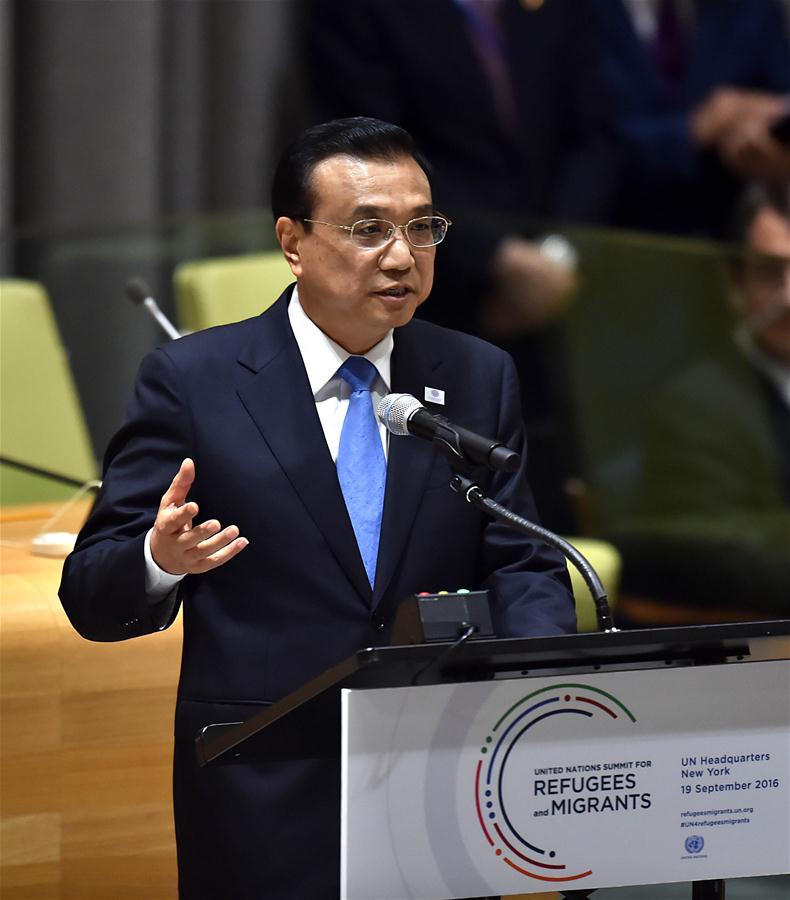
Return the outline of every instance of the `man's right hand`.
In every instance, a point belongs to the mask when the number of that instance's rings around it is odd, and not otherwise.
[[[787,110],[787,97],[779,94],[729,87],[721,87],[715,90],[692,111],[689,122],[689,127],[692,139],[697,146],[704,147],[719,146],[732,129],[745,126],[766,128]]]
[[[506,236],[499,245],[493,263],[494,286],[491,294],[481,310],[480,325],[483,335],[492,340],[513,338],[544,328],[567,310],[577,282],[574,272],[544,254],[538,244],[516,236]]]
[[[151,535],[151,554],[157,565],[167,573],[176,575],[205,573],[229,561],[245,548],[250,541],[240,536],[238,526],[232,525],[222,528],[221,523],[214,518],[193,526],[193,521],[198,512],[198,505],[192,501],[187,502],[187,495],[195,479],[195,466],[193,461],[187,457],[182,463],[170,486],[162,497]]]

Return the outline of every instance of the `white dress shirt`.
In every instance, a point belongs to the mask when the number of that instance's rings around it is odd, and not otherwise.
[[[318,414],[332,459],[336,462],[342,428],[351,394],[351,386],[337,374],[337,370],[351,355],[320,330],[305,312],[299,300],[298,292],[295,287],[288,311],[291,326],[302,356]],[[374,410],[380,399],[388,393],[391,380],[391,356],[394,343],[392,329],[385,337],[363,356],[375,366],[379,376],[372,386],[371,394]],[[388,448],[388,433],[384,425],[379,423],[380,433],[386,459]]]
[[[623,0],[623,4],[632,21],[635,32],[644,43],[651,43],[656,36],[658,26],[658,13],[660,5],[660,0]],[[678,13],[687,26],[693,18],[694,9],[691,0],[678,0],[677,5]]]
[[[351,386],[336,373],[350,354],[320,330],[305,312],[299,300],[298,289],[294,288],[288,310],[291,327],[304,363],[319,418],[332,460],[336,462],[342,429],[351,393]],[[364,355],[376,368],[378,376],[372,387],[371,394],[374,410],[381,398],[388,393],[391,382],[391,357],[394,344],[393,333],[391,329],[385,337]],[[146,574],[146,594],[151,604],[160,603],[185,576],[171,574],[161,569],[153,559],[150,546],[152,529],[146,535],[144,546]],[[386,459],[388,451],[388,431],[380,422],[379,429]],[[196,480],[200,479],[200,472],[196,471]]]

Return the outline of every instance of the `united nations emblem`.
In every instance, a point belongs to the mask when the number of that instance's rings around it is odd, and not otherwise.
[[[701,852],[704,846],[704,838],[699,835],[691,835],[685,839],[684,845],[687,852],[691,854],[697,854]]]

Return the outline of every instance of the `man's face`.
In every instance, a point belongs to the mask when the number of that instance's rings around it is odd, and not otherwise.
[[[387,245],[377,249],[358,248],[346,230],[322,224],[305,225],[298,221],[281,217],[276,224],[278,237],[297,281],[301,306],[321,330],[349,352],[362,355],[384,337],[389,329],[406,324],[431,291],[436,247],[413,248],[398,228]],[[426,174],[410,156],[393,161],[365,160],[339,154],[323,161],[314,168],[311,181],[315,201],[309,218],[349,226],[360,219],[379,218],[401,225],[416,217],[433,214],[432,198]]]
[[[786,365],[790,365],[790,220],[769,207],[764,207],[754,219],[748,233],[748,248],[756,256],[746,262],[741,288],[742,312],[746,323],[763,352]]]

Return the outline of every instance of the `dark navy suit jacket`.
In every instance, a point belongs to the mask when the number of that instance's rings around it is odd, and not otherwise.
[[[395,603],[418,591],[486,587],[492,590],[495,627],[500,635],[543,635],[572,631],[574,614],[564,561],[551,550],[484,519],[449,489],[450,468],[432,444],[409,437],[391,439],[376,589],[370,590],[287,312],[290,289],[261,317],[191,335],[158,349],[143,362],[126,423],[108,448],[102,494],[65,567],[60,597],[75,628],[88,639],[112,641],[152,632],[162,625],[145,597],[143,543],[163,493],[185,455],[196,460],[196,479],[191,497],[200,505],[200,516],[237,524],[251,545],[233,561],[203,576],[186,576],[177,592],[183,605],[184,647],[176,717],[175,806],[182,897],[194,898],[306,898],[338,896],[339,778],[337,760],[294,759],[283,763],[196,769],[192,740],[204,724],[243,720],[360,648],[387,642]],[[481,340],[416,320],[396,331],[391,390],[422,397],[426,386],[444,390],[448,417],[480,433],[494,435],[526,454],[515,370],[508,355]],[[531,519],[535,514],[523,467],[514,475],[480,475],[482,488],[509,508]]]
[[[671,91],[636,33],[622,0],[592,0],[601,25],[604,44],[603,71],[609,93],[614,123],[624,146],[624,165],[614,209],[615,224],[672,231],[723,234],[731,227],[732,208],[740,182],[725,172],[714,155],[698,153],[689,137],[688,114],[719,86],[790,94],[790,46],[786,16],[777,0],[699,0],[694,5],[694,18],[688,34],[687,69],[676,92]]]

